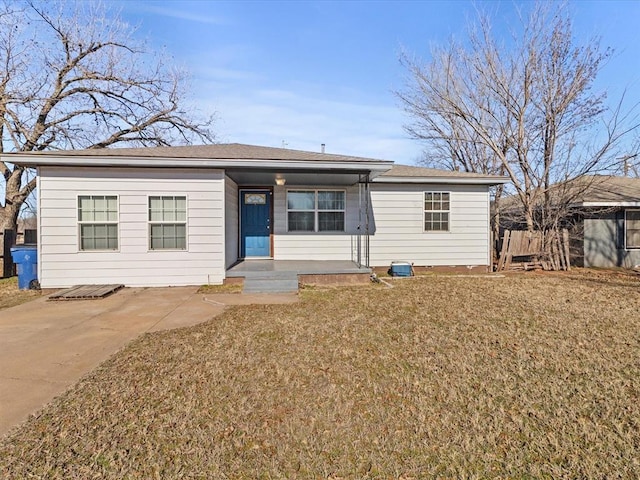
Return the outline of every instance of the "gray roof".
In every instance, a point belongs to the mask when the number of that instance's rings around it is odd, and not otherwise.
[[[21,152],[2,154],[4,160],[27,166],[69,166],[140,167],[223,168],[228,171],[261,169],[292,170],[324,172],[369,172],[376,182],[391,183],[424,183],[477,184],[493,185],[508,182],[506,177],[443,170],[405,165],[394,165],[393,161],[343,155],[232,143],[223,144],[160,147],[110,148],[61,151]]]
[[[281,148],[258,146],[235,143],[225,144],[199,145],[159,147],[121,148],[107,148],[63,151],[15,152],[20,155],[83,157],[117,157],[195,159],[240,160],[284,160],[329,162],[327,161],[346,162],[386,162],[393,163],[392,161],[352,156],[305,151]]]
[[[552,204],[557,203],[565,204],[574,208],[593,207],[609,207],[640,206],[640,178],[634,178],[604,175],[584,175],[567,181],[554,184],[548,189]],[[514,212],[522,209],[522,205],[517,193],[501,198],[501,209],[506,212]],[[543,191],[539,190],[535,200],[535,205],[541,205],[544,201]]]
[[[472,178],[482,178],[501,179],[505,177],[467,172],[463,172],[415,166],[396,164],[391,169],[383,174],[383,176],[400,177],[449,177]]]
[[[432,179],[435,181],[446,181],[449,183],[479,183],[496,184],[508,182],[508,178],[499,176],[446,170],[422,167],[406,165],[396,165],[389,170],[377,177],[377,181],[390,181],[392,179],[398,182],[409,181],[417,182],[423,179]]]
[[[611,205],[638,202],[640,202],[640,178],[636,178],[602,175],[594,175],[580,177],[569,182],[569,188],[575,192],[575,199],[573,203]]]

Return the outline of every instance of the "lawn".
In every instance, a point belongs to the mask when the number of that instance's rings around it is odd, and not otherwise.
[[[424,277],[394,282],[393,290],[381,285],[302,290],[300,304],[234,307],[205,325],[145,335],[122,350],[0,444],[0,470],[7,478],[132,478],[266,478],[639,478],[640,466],[640,279],[632,276],[587,272],[566,274],[528,274],[504,277]]]
[[[27,302],[41,295],[41,292],[36,290],[18,290],[18,281],[17,277],[11,277],[13,278],[0,279],[0,310],[6,308],[7,308]]]

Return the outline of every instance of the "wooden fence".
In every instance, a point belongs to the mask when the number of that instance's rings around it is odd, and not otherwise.
[[[15,266],[12,259],[11,252],[11,246],[22,244],[33,244],[37,243],[37,230],[33,229],[25,229],[24,232],[17,232],[13,230],[8,230],[0,231],[0,260],[0,278],[7,278],[15,275]]]
[[[496,271],[513,270],[530,270],[534,269],[553,270],[570,270],[569,235],[567,228],[560,231],[550,231],[546,232],[536,231],[532,232],[515,230],[505,230],[502,241],[502,245]]]

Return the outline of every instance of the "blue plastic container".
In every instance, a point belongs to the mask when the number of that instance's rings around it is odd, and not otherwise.
[[[11,253],[13,261],[17,266],[18,280],[18,285],[20,290],[29,289],[31,286],[33,281],[37,280],[37,246],[33,245],[18,245],[11,248]]]
[[[390,275],[396,277],[408,277],[412,275],[412,265],[408,262],[392,262],[389,272]]]

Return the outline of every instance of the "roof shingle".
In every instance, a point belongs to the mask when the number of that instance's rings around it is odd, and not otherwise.
[[[30,152],[27,154],[39,155],[79,157],[128,157],[206,159],[255,160],[296,160],[325,162],[329,161],[348,162],[391,162],[393,161],[343,155],[312,152],[281,148],[258,146],[234,143],[226,144],[198,145],[157,147],[121,148],[111,148],[59,151]]]
[[[494,179],[492,180],[504,179],[504,177],[476,173],[445,170],[423,167],[396,164],[389,170],[380,175],[386,177],[394,177],[399,178],[403,177],[408,178],[417,178],[424,177],[429,178],[438,177],[480,179]]]

